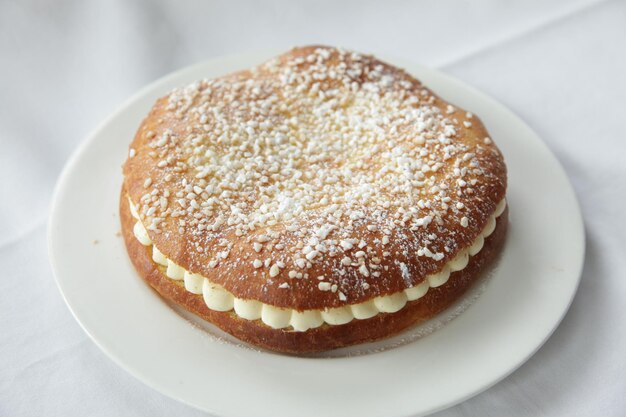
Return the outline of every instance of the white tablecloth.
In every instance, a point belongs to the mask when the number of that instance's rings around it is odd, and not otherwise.
[[[178,68],[216,56],[266,48],[321,43],[344,46],[366,52],[390,54],[439,68],[489,93],[514,110],[538,132],[565,167],[578,194],[586,222],[587,248],[582,284],[570,310],[560,327],[540,351],[516,372],[481,395],[437,415],[444,416],[626,416],[626,213],[626,1],[576,0],[510,2],[420,1],[279,1],[263,2],[121,1],[0,2],[0,263],[4,277],[0,281],[0,416],[117,416],[204,415],[148,388],[115,365],[94,345],[73,319],[56,288],[47,256],[46,229],[52,190],[62,166],[81,140],[126,98],[147,83]]]

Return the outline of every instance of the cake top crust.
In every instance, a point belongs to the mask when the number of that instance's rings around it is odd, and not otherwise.
[[[124,165],[125,186],[152,240],[167,257],[190,271],[201,274],[241,298],[299,310],[338,307],[401,291],[422,282],[426,275],[437,272],[461,250],[472,244],[506,193],[506,168],[501,154],[477,117],[444,101],[404,71],[366,55],[331,47],[309,46],[294,49],[256,67],[210,80],[202,80],[175,90],[157,101],[137,132]]]

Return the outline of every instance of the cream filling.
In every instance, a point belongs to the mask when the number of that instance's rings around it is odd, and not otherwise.
[[[249,320],[261,319],[265,324],[275,329],[291,327],[296,331],[304,331],[321,326],[324,322],[330,325],[339,325],[348,323],[354,319],[368,319],[380,313],[393,313],[402,309],[408,301],[414,301],[424,296],[430,288],[441,286],[447,282],[451,273],[465,268],[469,261],[469,257],[477,254],[483,247],[485,238],[492,234],[496,226],[496,218],[500,216],[506,207],[506,202],[504,198],[497,206],[496,210],[490,218],[481,233],[469,247],[463,250],[447,263],[439,273],[429,275],[418,285],[390,295],[380,296],[366,302],[321,310],[307,310],[301,311],[276,307],[253,300],[247,300],[238,298],[218,284],[213,283],[201,275],[189,272],[169,259],[154,245],[141,221],[133,203],[129,200],[131,213],[137,221],[133,229],[135,237],[145,246],[152,246],[152,258],[156,263],[166,267],[166,275],[173,280],[183,281],[186,290],[194,294],[202,295],[207,307],[212,310],[225,312],[233,310],[237,316]]]

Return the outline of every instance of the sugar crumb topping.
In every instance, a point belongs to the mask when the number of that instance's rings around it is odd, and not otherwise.
[[[167,114],[186,128],[143,132],[148,145],[148,156],[163,173],[159,180],[145,179],[139,210],[148,230],[161,234],[163,222],[176,224],[175,231],[190,234],[197,253],[212,252],[211,266],[218,268],[231,262],[247,262],[256,273],[265,273],[269,282],[280,276],[279,288],[291,288],[285,280],[311,279],[306,271],[319,262],[335,273],[316,284],[320,291],[335,293],[342,303],[356,286],[364,291],[390,267],[399,268],[389,258],[418,256],[440,260],[455,247],[454,234],[446,226],[451,220],[465,228],[471,225],[467,205],[485,173],[482,164],[492,139],[480,139],[473,146],[458,138],[477,121],[472,116],[438,100],[430,91],[402,71],[382,65],[370,56],[332,48],[319,48],[306,55],[293,54],[270,61],[248,72],[211,80],[203,80],[173,91],[167,101]],[[256,257],[248,259],[231,259],[232,233],[249,246]],[[403,279],[411,273],[401,262]],[[136,159],[139,153],[132,148],[129,156]]]

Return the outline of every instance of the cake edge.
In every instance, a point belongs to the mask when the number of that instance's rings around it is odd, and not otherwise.
[[[471,257],[467,266],[462,270],[452,273],[447,283],[439,287],[431,288],[426,295],[415,301],[409,301],[405,307],[396,313],[380,313],[369,319],[355,320],[343,325],[323,325],[303,332],[284,329],[273,329],[259,320],[250,321],[239,317],[232,312],[222,312],[211,310],[207,307],[201,295],[188,292],[182,283],[173,281],[164,274],[153,260],[149,249],[142,245],[135,237],[133,231],[135,220],[131,215],[125,189],[121,189],[119,212],[124,240],[130,259],[141,278],[145,281],[164,298],[182,307],[239,339],[255,346],[283,353],[301,354],[319,352],[373,341],[392,336],[411,326],[429,319],[447,308],[457,300],[482,276],[482,272],[497,258],[504,244],[508,225],[508,205],[500,216],[492,234],[485,239],[483,250]]]

